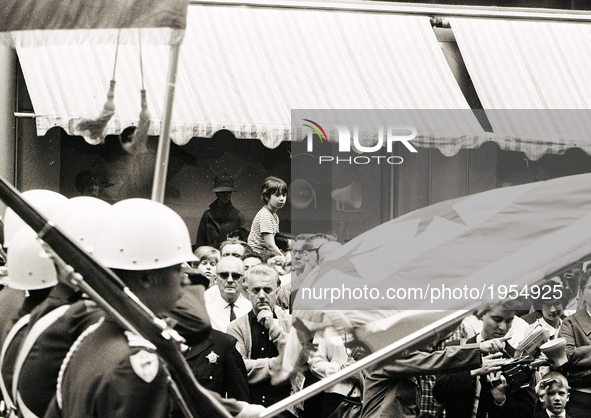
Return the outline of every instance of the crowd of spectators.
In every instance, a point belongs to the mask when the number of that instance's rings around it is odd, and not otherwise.
[[[588,353],[591,318],[585,307],[587,295],[587,283],[590,273],[579,268],[551,278],[547,283],[564,289],[559,299],[534,299],[529,309],[518,309],[509,304],[497,309],[476,312],[468,317],[444,339],[440,339],[394,360],[386,360],[332,386],[289,411],[284,411],[284,416],[335,418],[344,410],[338,406],[358,402],[357,417],[530,417],[550,416],[586,417],[591,404],[587,364],[591,365]],[[282,254],[252,250],[243,242],[244,250],[226,256],[240,256],[243,260],[243,291],[252,304],[252,310],[228,326],[228,332],[238,340],[238,347],[245,361],[249,386],[256,394],[254,402],[267,406],[337,372],[361,359],[347,339],[352,337],[329,327],[316,332],[311,338],[311,350],[299,377],[283,388],[270,386],[270,377],[278,367],[275,359],[280,358],[290,326],[285,318],[291,311],[294,298],[305,277],[331,253],[342,246],[332,234],[311,233],[294,236],[290,251]],[[526,385],[518,388],[510,387],[501,368],[510,362],[516,348],[529,334],[543,328],[547,340],[566,338],[567,364],[555,368],[550,361],[537,367]],[[533,354],[543,357],[539,350]]]
[[[343,245],[331,233],[281,234],[277,213],[285,203],[288,185],[276,177],[267,178],[261,189],[263,205],[248,229],[240,211],[231,204],[232,178],[217,177],[213,190],[218,198],[203,215],[195,245],[189,251],[193,258],[182,285],[182,295],[177,301],[159,278],[180,277],[177,267],[162,267],[150,283],[143,275],[146,271],[134,257],[117,265],[117,254],[104,262],[138,293],[140,300],[157,313],[162,313],[185,339],[188,347],[184,355],[192,372],[201,385],[231,403],[225,406],[248,413],[245,404],[268,407],[360,361],[367,353],[347,330],[324,327],[310,334],[305,356],[288,379],[278,380],[292,327],[293,303],[303,282],[328,257]],[[529,306],[506,304],[475,312],[444,336],[439,335],[392,358],[388,358],[326,388],[321,392],[277,414],[282,418],[341,418],[346,410],[347,417],[478,417],[564,417],[591,417],[591,288],[591,268],[584,264],[549,279],[547,284],[561,289],[560,298],[535,298]],[[18,311],[4,317],[2,340],[19,341],[19,317],[32,312],[35,320],[41,316],[38,306],[48,312],[66,302],[68,322],[47,340],[54,344],[57,336],[68,335],[50,368],[55,377],[48,387],[31,390],[32,384],[22,388],[22,396],[39,417],[44,411],[56,411],[53,392],[62,360],[69,365],[69,374],[64,373],[59,382],[75,390],[89,383],[71,372],[75,368],[87,368],[83,357],[75,351],[93,353],[94,345],[105,350],[99,358],[107,360],[108,341],[119,344],[115,324],[104,320],[102,312],[79,292],[54,291],[55,279],[51,283],[27,288],[27,297],[17,301]],[[524,342],[538,332],[550,343],[564,339],[566,362],[558,364],[545,356],[538,348],[530,353],[529,363],[540,362],[518,386],[514,386],[506,367],[513,362]],[[7,359],[16,356],[18,344],[11,342],[2,351],[3,392],[12,385],[13,366]],[[107,323],[79,347],[74,342],[90,330],[90,322]],[[22,379],[38,374],[43,365],[25,364],[19,372]],[[0,253],[0,261],[15,260],[20,252],[15,240],[8,254]],[[150,384],[153,377],[144,369],[152,357],[148,356],[139,376]],[[144,241],[137,239],[138,259],[147,258]],[[33,354],[43,352],[41,337],[32,350]],[[73,342],[75,347],[67,359],[62,359]],[[160,290],[159,296],[148,291],[155,286]],[[164,239],[153,246],[166,248]],[[166,394],[158,391],[157,395],[165,402]],[[80,405],[65,405],[76,412]],[[13,267],[13,277],[18,277],[18,269]],[[49,280],[41,274],[43,284]],[[0,297],[10,294],[4,289]],[[34,238],[26,244],[34,246]]]

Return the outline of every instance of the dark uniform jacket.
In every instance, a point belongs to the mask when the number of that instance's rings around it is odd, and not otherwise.
[[[202,216],[198,229],[196,241],[193,250],[201,246],[207,245],[218,249],[221,243],[230,237],[238,237],[243,241],[247,241],[249,231],[243,214],[229,202],[223,206],[219,206],[219,200],[216,199],[210,206],[210,209],[205,211]]]
[[[97,322],[104,314],[94,303],[88,300],[81,300],[74,303],[38,337],[36,342],[31,349],[23,365],[19,376],[18,391],[25,406],[38,417],[42,417],[54,396],[58,374],[62,363],[69,349],[81,333],[91,325]]]
[[[167,315],[175,321],[173,328],[186,340],[186,345],[191,346],[197,344],[205,340],[209,336],[211,329],[211,323],[205,307],[203,292],[203,286],[188,286],[183,288],[182,295],[180,299],[176,302],[175,308]]]
[[[91,326],[82,334],[73,347],[71,355],[65,360],[57,385],[58,390],[46,413],[45,418],[75,417],[84,418],[166,418],[179,415],[179,411],[175,407],[163,362],[155,351],[155,347],[149,342],[125,331],[109,316],[100,322]],[[221,399],[215,392],[211,395],[222,404],[232,416],[236,416],[246,404],[232,399]]]
[[[65,364],[65,372],[58,383],[59,387],[55,397],[45,417],[72,417],[83,418],[87,417],[122,418],[161,418],[170,416],[172,408],[167,379],[162,363],[150,343],[144,340],[134,340],[126,337],[122,328],[111,319],[107,319],[91,332],[87,332],[79,340],[74,352]]]
[[[433,394],[438,402],[445,405],[446,418],[471,418],[473,410],[476,392],[476,380],[480,376],[471,376],[470,371],[465,372],[438,376],[433,389]],[[484,376],[481,377],[481,390],[477,413],[477,418],[518,418],[529,417],[533,416],[536,397],[533,388],[529,387],[520,389],[513,393],[507,393],[505,403],[501,406],[497,406]],[[476,343],[476,336],[466,341],[470,343]]]
[[[186,354],[186,360],[201,386],[217,393],[223,397],[233,398],[241,401],[250,402],[246,369],[241,355],[236,349],[236,338],[216,330],[212,330],[210,336],[199,343],[191,346]]]
[[[20,311],[25,300],[25,291],[0,286],[0,346],[16,321],[22,316]]]
[[[2,357],[0,377],[2,379],[6,392],[6,396],[3,391],[0,394],[0,399],[4,400],[7,406],[14,405],[15,401],[13,391],[13,384],[14,370],[19,350],[20,345],[26,333],[26,326],[31,315],[26,315],[18,320],[9,332],[2,345],[2,351],[4,351],[4,356]]]
[[[403,358],[393,360],[388,359],[379,363],[368,371],[369,373],[364,382],[362,418],[417,417],[420,392],[420,388],[414,376],[426,374],[435,374],[444,372],[475,369],[481,366],[481,354],[477,345],[470,346],[463,346],[447,347],[445,351],[439,351],[431,353],[421,352],[415,352]]]
[[[89,300],[82,300],[72,304],[69,309],[40,335],[31,350],[22,368],[19,380],[18,389],[23,402],[29,410],[39,417],[43,416],[54,395],[59,371],[63,361],[71,346],[82,333],[91,325],[97,322],[105,313]],[[176,322],[175,329],[190,343],[201,340],[209,335],[211,329],[205,309],[197,302],[194,295],[183,292],[183,296],[179,300],[171,314]],[[65,291],[60,294],[52,295],[32,313],[32,319],[38,318],[56,308],[66,304],[76,297],[69,292]]]
[[[7,319],[10,326],[6,333],[0,346],[4,346],[6,344],[4,357],[1,366],[2,372],[1,374],[6,388],[13,405],[15,401],[12,389],[15,368],[20,346],[27,333],[28,326],[32,320],[31,312],[43,304],[50,293],[52,288],[44,288],[46,289],[33,290],[29,291],[29,296],[24,299],[20,310],[11,317]],[[10,342],[5,339],[18,321],[22,321],[17,332],[13,336]],[[8,291],[15,290],[7,288],[3,291],[6,295],[15,294]],[[17,295],[16,300],[21,300]],[[4,397],[0,394],[0,400]]]

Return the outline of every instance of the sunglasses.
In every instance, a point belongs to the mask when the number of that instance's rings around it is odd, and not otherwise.
[[[233,280],[238,280],[242,278],[243,276],[242,274],[238,273],[220,272],[219,271],[218,275],[222,280],[226,280],[231,276]]]

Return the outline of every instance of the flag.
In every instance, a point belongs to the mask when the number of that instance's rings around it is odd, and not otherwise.
[[[583,174],[517,186],[497,189],[436,204],[410,213],[383,224],[355,238],[327,257],[303,282],[294,301],[294,325],[300,332],[300,340],[307,338],[316,331],[332,325],[343,332],[352,332],[376,349],[416,331],[439,319],[448,311],[471,309],[481,304],[505,300],[532,302],[532,286],[540,284],[546,277],[589,256],[591,247],[591,174]],[[294,364],[293,357],[285,363]]]

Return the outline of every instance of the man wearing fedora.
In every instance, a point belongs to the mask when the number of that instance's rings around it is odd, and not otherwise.
[[[203,214],[198,229],[196,241],[193,250],[201,246],[207,245],[215,248],[219,248],[220,243],[226,240],[230,237],[237,237],[241,240],[246,241],[249,233],[244,215],[236,208],[231,204],[231,195],[234,190],[233,177],[220,175],[215,177],[213,189],[211,191],[215,193],[217,198]]]

